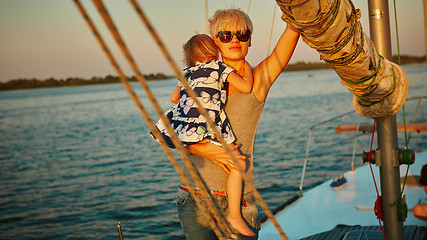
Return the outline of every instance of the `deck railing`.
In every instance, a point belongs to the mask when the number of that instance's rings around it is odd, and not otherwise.
[[[306,144],[305,154],[303,167],[301,177],[299,189],[299,196],[302,196],[303,191],[304,179],[305,178],[307,165],[309,158],[326,150],[332,148],[330,147],[336,146],[348,141],[353,140],[353,147],[352,158],[350,164],[350,170],[354,172],[354,164],[356,153],[358,137],[362,135],[369,133],[365,131],[360,131],[360,120],[356,125],[355,134],[343,139],[341,139],[325,146],[320,147],[315,149],[311,149],[311,144],[313,140],[313,133],[315,129],[319,127],[332,122],[353,114],[356,114],[355,110],[339,115],[313,125],[306,130],[291,139],[292,140],[302,136],[308,132],[308,136]],[[427,98],[427,96],[408,98],[405,102],[417,101],[413,117],[411,123],[415,123],[419,114],[421,107],[422,100]],[[409,142],[411,136],[410,132],[406,140]],[[420,131],[419,129],[413,131]]]

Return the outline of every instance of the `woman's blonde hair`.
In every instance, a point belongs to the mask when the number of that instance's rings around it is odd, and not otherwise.
[[[251,33],[253,33],[253,27],[252,22],[247,14],[242,10],[238,8],[232,8],[228,9],[221,9],[216,11],[213,16],[209,19],[210,31],[211,38],[215,38],[218,32],[227,30],[227,31],[250,30]]]
[[[219,50],[211,37],[205,34],[197,34],[192,37],[185,43],[183,47],[184,53],[184,60],[185,64],[189,67],[194,66],[198,62],[205,62],[214,60],[219,58]]]

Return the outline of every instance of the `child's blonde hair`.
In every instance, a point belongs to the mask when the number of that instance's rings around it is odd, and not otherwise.
[[[221,9],[216,11],[213,16],[209,19],[210,27],[210,34],[212,38],[215,38],[218,32],[227,30],[227,31],[250,30],[251,33],[253,33],[253,26],[251,21],[248,15],[242,10],[238,8],[233,8],[229,9]]]
[[[212,38],[205,34],[197,34],[192,37],[185,43],[183,47],[184,51],[184,58],[185,64],[189,67],[194,66],[198,62],[206,62],[218,59],[219,55],[219,50]]]

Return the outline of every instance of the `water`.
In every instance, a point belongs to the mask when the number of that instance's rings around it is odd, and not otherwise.
[[[148,136],[149,130],[128,94],[120,84],[0,92],[0,225],[1,239],[118,239],[116,224],[121,221],[125,239],[183,239],[183,234],[177,218],[174,201],[179,177],[156,142]],[[315,123],[352,110],[351,102],[352,94],[340,85],[336,74],[330,70],[283,73],[270,91],[259,126],[255,150],[255,183],[271,210],[297,193],[305,150],[307,134],[295,139],[291,139]],[[348,169],[351,159],[353,142],[349,141],[342,146],[323,151],[310,159],[304,184],[305,190]],[[356,119],[372,124],[372,120],[351,115],[315,130],[312,149],[322,146],[336,138],[344,138],[350,135],[330,133],[338,123],[352,123]],[[427,67],[423,65],[405,66],[410,78],[410,96],[422,96],[427,92]],[[169,95],[176,84],[174,80],[150,82],[152,88],[164,110],[170,106]],[[425,134],[412,134],[412,149],[427,149]],[[360,151],[369,149],[370,138],[369,134],[359,139],[356,166],[360,165]],[[417,118],[425,121],[427,112],[425,106]],[[136,90],[146,107],[148,103],[141,90]],[[399,132],[399,145],[405,144]],[[147,107],[150,114],[157,120],[152,109]],[[139,84],[133,83],[134,89],[140,89]],[[400,112],[397,117],[400,123],[402,117]]]

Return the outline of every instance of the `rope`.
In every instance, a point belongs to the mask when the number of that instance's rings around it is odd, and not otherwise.
[[[372,135],[371,140],[369,156],[368,155],[370,169],[372,174],[373,177],[374,175],[372,168],[371,161],[372,149],[374,137],[376,122],[376,120],[374,120]],[[375,178],[373,178],[374,182],[375,189],[378,196],[379,196],[379,193],[378,188],[376,183]]]
[[[199,111],[206,119],[208,123],[211,127],[216,136],[235,164],[241,174],[243,179],[254,191],[253,193],[255,198],[258,202],[265,213],[275,227],[278,232],[284,240],[288,239],[269,208],[256,188],[255,184],[252,181],[247,175],[244,169],[238,164],[238,160],[232,152],[230,147],[226,143],[207,113],[206,109],[202,108],[197,98],[197,94],[192,90],[187,81],[185,81],[182,75],[177,66],[173,61],[159,37],[152,26],[147,19],[138,4],[135,0],[130,0],[135,9],[139,15],[141,19],[145,24],[161,49],[166,58],[178,77],[181,81],[186,89],[186,91],[190,97],[192,97],[197,105]],[[172,130],[172,135],[174,134]]]
[[[81,4],[78,0],[73,0],[80,11],[101,46],[117,73],[120,77],[121,81],[129,93],[155,136],[162,142],[161,146],[169,158],[172,164],[181,177],[185,184],[189,184],[190,182],[184,174],[184,172],[173,155],[170,149],[166,145],[158,130],[151,119],[133,90],[131,85],[126,80],[125,76],[117,63],[103,40]],[[194,166],[185,163],[191,163],[188,158],[185,148],[183,148],[179,140],[176,137],[171,140],[177,140],[173,143],[180,149],[178,151],[184,159],[188,159],[184,163],[190,169],[190,173],[196,182],[201,177],[194,174]],[[115,28],[108,16],[108,14],[103,6],[101,2],[94,2],[94,3],[98,8],[104,19],[108,24],[111,30]],[[196,202],[202,206],[206,205],[205,209],[209,209],[209,205],[204,201],[202,201],[198,195],[194,193],[193,189],[189,189],[192,193]],[[213,229],[220,239],[227,239],[231,234],[225,234],[225,236],[219,231],[214,222],[212,222],[212,227]],[[210,199],[214,208],[210,210],[215,213],[215,207],[218,209],[216,202],[212,200],[212,197],[206,190],[206,199]],[[140,74],[137,74],[137,79],[144,85],[146,85],[145,80]],[[202,211],[203,214],[210,219],[210,215],[207,211]],[[122,48],[125,47],[124,42],[119,40],[118,43]],[[128,59],[133,61],[130,55],[127,55]],[[150,101],[156,100],[150,97]],[[164,116],[162,112],[161,116]]]
[[[319,14],[313,20],[307,21],[296,21],[292,16],[292,15],[284,11],[282,11],[283,15],[282,18],[284,18],[288,21],[299,27],[311,27],[323,22],[326,18],[328,18],[331,12],[332,12],[332,7],[331,9],[330,7],[328,12],[325,12],[325,9],[328,8],[328,5],[324,5],[326,6],[322,9],[321,9]],[[287,6],[288,7],[291,5],[287,4],[280,2],[282,3],[278,3],[278,4]],[[339,3],[339,0],[335,0],[335,6],[338,1]],[[308,1],[304,1],[303,3],[307,2]],[[301,4],[296,4],[299,5]]]
[[[300,30],[302,40],[309,46],[317,51],[320,55],[321,59],[327,63],[339,74],[351,79],[357,79],[372,74],[373,69],[372,65],[377,65],[378,60],[374,54],[374,45],[363,31],[360,22],[361,15],[360,10],[356,8],[351,0],[306,1],[302,0],[295,1],[287,0],[276,0],[282,11],[282,19],[286,22],[290,23]],[[403,104],[407,94],[408,85],[407,76],[401,66],[396,66],[392,63],[390,64],[382,65],[379,71],[379,77],[375,77],[373,84],[362,91],[361,87],[366,87],[366,84],[360,85],[358,90],[353,84],[347,84],[342,82],[345,87],[355,94],[354,107],[357,112],[361,115],[372,118],[382,117],[396,114]],[[360,70],[358,74],[351,74],[351,69],[357,68]],[[395,76],[399,76],[398,80]]]
[[[269,42],[267,56],[270,54],[270,50],[272,38],[274,24],[275,20],[275,16],[276,12],[277,4],[275,4],[273,15],[273,17],[271,29]]]
[[[132,68],[136,74],[138,80],[142,85],[148,96],[151,102],[155,108],[158,115],[164,122],[167,122],[168,120],[164,115],[162,110],[156,101],[145,80],[138,76],[142,76],[139,71],[129,52],[125,46],[118,32],[111,19],[107,13],[105,8],[102,4],[101,0],[94,0],[94,2],[97,6],[105,21],[116,40],[123,52]],[[184,163],[189,169],[192,174],[194,180],[199,187],[205,191],[202,194],[208,199],[210,199],[210,203],[214,206],[216,205],[205,184],[200,177],[192,164],[188,164],[191,162],[189,159],[187,154],[182,154],[184,157]],[[211,208],[207,203],[205,208],[213,210],[216,219],[222,219],[221,224],[219,224],[220,229],[224,232],[227,239],[230,235],[231,229],[228,225],[227,222],[219,209],[218,206]],[[174,143],[180,145],[180,150],[181,153],[185,152],[185,148],[181,147],[179,139],[175,138]],[[170,125],[166,127],[171,136],[174,131]],[[216,224],[212,221],[208,221],[212,226]],[[160,135],[155,134],[157,139],[161,138]],[[219,230],[216,230],[216,234],[220,236]],[[158,44],[162,42],[157,38]],[[199,204],[204,201],[199,200],[198,202]],[[151,32],[155,29],[150,28]],[[155,133],[159,130],[154,129]],[[172,58],[168,58],[169,62]],[[189,181],[185,183],[189,185]],[[183,77],[179,78],[183,80]],[[193,197],[196,195],[195,193]],[[214,229],[215,232],[215,226]]]
[[[382,98],[379,100],[375,101],[371,101],[366,99],[362,99],[362,97],[367,96],[371,94],[375,91],[378,86],[378,84],[376,84],[375,88],[370,92],[365,94],[364,96],[359,96],[355,94],[355,95],[358,99],[358,102],[361,106],[368,107],[380,102],[382,102],[382,101],[393,93],[395,93],[394,92],[396,88],[396,78],[394,68],[392,64],[393,80],[393,87],[392,91],[391,91]],[[361,100],[365,102],[367,102],[370,104],[365,104],[360,101]]]
[[[208,9],[208,0],[205,0],[205,31],[207,35],[209,31],[209,22],[208,18],[209,14]]]
[[[406,183],[409,172],[409,167],[410,165],[408,163],[407,167],[404,180],[403,183],[400,198],[392,205],[398,204],[398,212],[399,220],[403,222],[404,222],[407,216],[408,208],[406,203],[401,200],[403,196]],[[394,5],[395,23],[396,33],[396,37],[398,53],[398,64],[401,65],[400,50],[400,46],[397,16],[397,11],[396,2],[395,0],[393,1]],[[402,108],[403,114],[404,129],[405,139],[405,150],[408,149],[408,139],[406,127],[406,121],[405,106],[404,104]]]
[[[374,72],[370,75],[363,78],[359,80],[353,81],[342,77],[338,74],[341,79],[342,80],[350,84],[355,85],[363,84],[364,83],[371,79],[373,79],[372,80],[368,86],[359,88],[355,87],[354,90],[366,90],[370,88],[372,89],[368,92],[361,95],[356,94],[356,91],[353,92],[356,97],[357,97],[358,101],[358,102],[361,106],[368,107],[380,102],[381,102],[395,91],[396,87],[396,78],[394,68],[392,64],[390,64],[392,68],[393,76],[393,89],[379,100],[375,101],[371,101],[363,98],[366,97],[374,93],[377,88],[379,84],[374,82],[377,80],[378,71],[380,68],[382,61],[385,58],[378,53],[377,53],[379,57],[378,65],[376,67]],[[369,103],[367,104],[363,103],[360,101],[367,102]],[[405,136],[406,134],[406,124],[405,126]]]
[[[400,45],[399,36],[398,26],[397,15],[397,11],[396,2],[395,0],[393,1],[394,5],[395,23],[396,32],[396,36],[398,55],[398,64],[401,65]],[[405,105],[403,105],[403,115],[405,134],[405,145],[407,149],[408,147],[408,140],[406,128],[406,124],[405,109]]]
[[[326,4],[315,18],[309,21],[296,21],[291,14],[286,12],[282,6],[282,19],[287,22],[290,22],[299,28],[303,41],[312,48],[324,54],[332,54],[336,53],[346,46],[355,35],[358,30],[360,32],[361,40],[361,44],[355,46],[356,48],[352,54],[344,57],[333,60],[328,60],[324,59],[324,61],[331,65],[338,66],[348,65],[350,63],[354,61],[361,52],[363,48],[364,42],[363,32],[359,23],[360,16],[360,12],[351,1],[348,1],[352,9],[350,19],[350,25],[348,33],[341,39],[328,46],[319,46],[310,42],[307,37],[314,37],[322,34],[330,27],[337,17],[341,4],[341,0],[335,0],[330,6]],[[304,32],[303,27],[311,27],[325,23],[318,31],[311,33]],[[294,5],[290,3],[277,2],[280,5],[288,7]],[[307,1],[302,1],[293,4],[298,5],[305,3]]]
[[[251,0],[249,0],[247,12],[247,15],[249,15],[249,12],[251,4]]]
[[[173,70],[185,88],[185,90],[189,96],[193,99],[201,115],[203,115],[217,138],[238,168],[240,168],[242,174],[246,175],[244,171],[240,166],[237,159],[232,152],[231,148],[228,145],[223,138],[222,135],[216,127],[205,108],[201,107],[202,105],[198,98],[199,96],[193,91],[192,91],[190,86],[188,82],[185,78],[181,73],[180,69],[178,67],[172,59],[172,57],[166,48],[159,36],[154,29],[154,28],[142,10],[142,9],[136,1],[137,0],[129,0],[135,9],[137,13],[150,32],[155,41]],[[170,131],[170,135],[174,134],[172,130],[172,134]]]
[[[224,217],[219,208],[202,179],[189,158],[186,150],[175,135],[171,125],[166,125],[167,129],[172,137],[172,141],[177,147],[178,152],[184,160],[184,165],[186,166],[197,185],[200,189],[202,194],[210,202],[206,202],[202,201],[192,188],[189,188],[190,192],[198,205],[213,212],[216,223],[211,219],[209,213],[202,211],[212,228],[220,239],[223,239],[232,237],[230,227]],[[153,133],[160,142],[163,149],[168,156],[171,162],[183,180],[184,184],[190,185],[190,182],[167,146],[153,122],[143,107],[129,83],[127,83],[126,78],[104,42],[78,0],[74,1],[109,59],[132,98],[135,102]],[[134,71],[137,79],[141,84],[160,119],[166,122],[168,122],[144,78],[140,72],[105,7],[100,0],[92,0],[116,41],[129,64]],[[168,61],[180,80],[186,88],[188,95],[194,99],[201,114],[206,117],[208,124],[215,126],[204,108],[201,107],[196,95],[190,88],[187,82],[182,75],[163,44],[139,6],[134,0],[130,0],[138,14],[147,27]],[[275,219],[271,211],[270,211],[252,182],[246,175],[244,171],[239,164],[235,165],[241,173],[244,180],[254,188],[254,196],[258,201],[266,214],[271,220],[284,240],[287,238]],[[213,131],[233,161],[237,163],[237,159],[232,153],[231,149],[225,142],[218,130],[213,127]],[[224,234],[221,233],[216,224],[219,226]],[[213,208],[208,204],[204,203],[210,203]]]
[[[360,31],[361,41],[362,41],[360,45],[356,45],[356,51],[354,51],[353,55],[348,56],[343,59],[339,59],[339,65],[345,65],[353,61],[359,54],[364,44],[363,31],[361,30],[361,26],[359,22],[360,16],[360,11],[356,9],[353,3],[349,1],[352,9],[350,19],[350,29],[345,38],[343,38],[339,41],[329,46],[318,47],[320,52],[327,54],[332,54],[337,52],[341,50],[355,35],[358,29]],[[338,13],[340,1],[339,0],[335,8]],[[329,61],[333,64],[334,64],[334,61]],[[337,16],[335,14],[334,18]]]
[[[366,82],[371,79],[376,77],[382,61],[385,58],[378,53],[377,53],[379,57],[379,61],[377,66],[376,67],[374,72],[370,75],[355,81],[344,78],[340,76],[339,76],[341,80],[342,80],[350,84],[356,85],[365,83]],[[374,81],[372,81],[372,83],[366,88],[362,88],[360,89],[365,90],[371,86]]]
[[[337,17],[339,11],[338,10],[340,6],[341,2],[342,1],[337,1],[337,3],[336,3],[332,13],[333,13],[332,17],[328,18],[328,22],[322,27],[323,28],[314,33],[310,34],[309,33],[305,33],[305,36],[312,37],[318,36],[324,33],[332,24],[336,18],[336,15]]]
[[[296,6],[301,5],[311,0],[289,0],[289,2],[281,1],[280,0],[280,4],[285,6],[288,7],[292,7]],[[279,4],[278,0],[276,0],[278,3]]]
[[[379,225],[385,239],[386,240],[387,240],[384,230],[382,226],[381,221],[383,220],[382,203],[382,199],[379,193],[376,181],[374,175],[372,167],[371,160],[372,151],[373,143],[375,132],[376,120],[374,120],[373,128],[372,133],[371,141],[370,146],[370,151],[368,156],[370,169],[374,183],[375,188],[377,195],[377,199],[375,202],[375,206],[374,208],[375,214],[377,217],[379,221]]]

